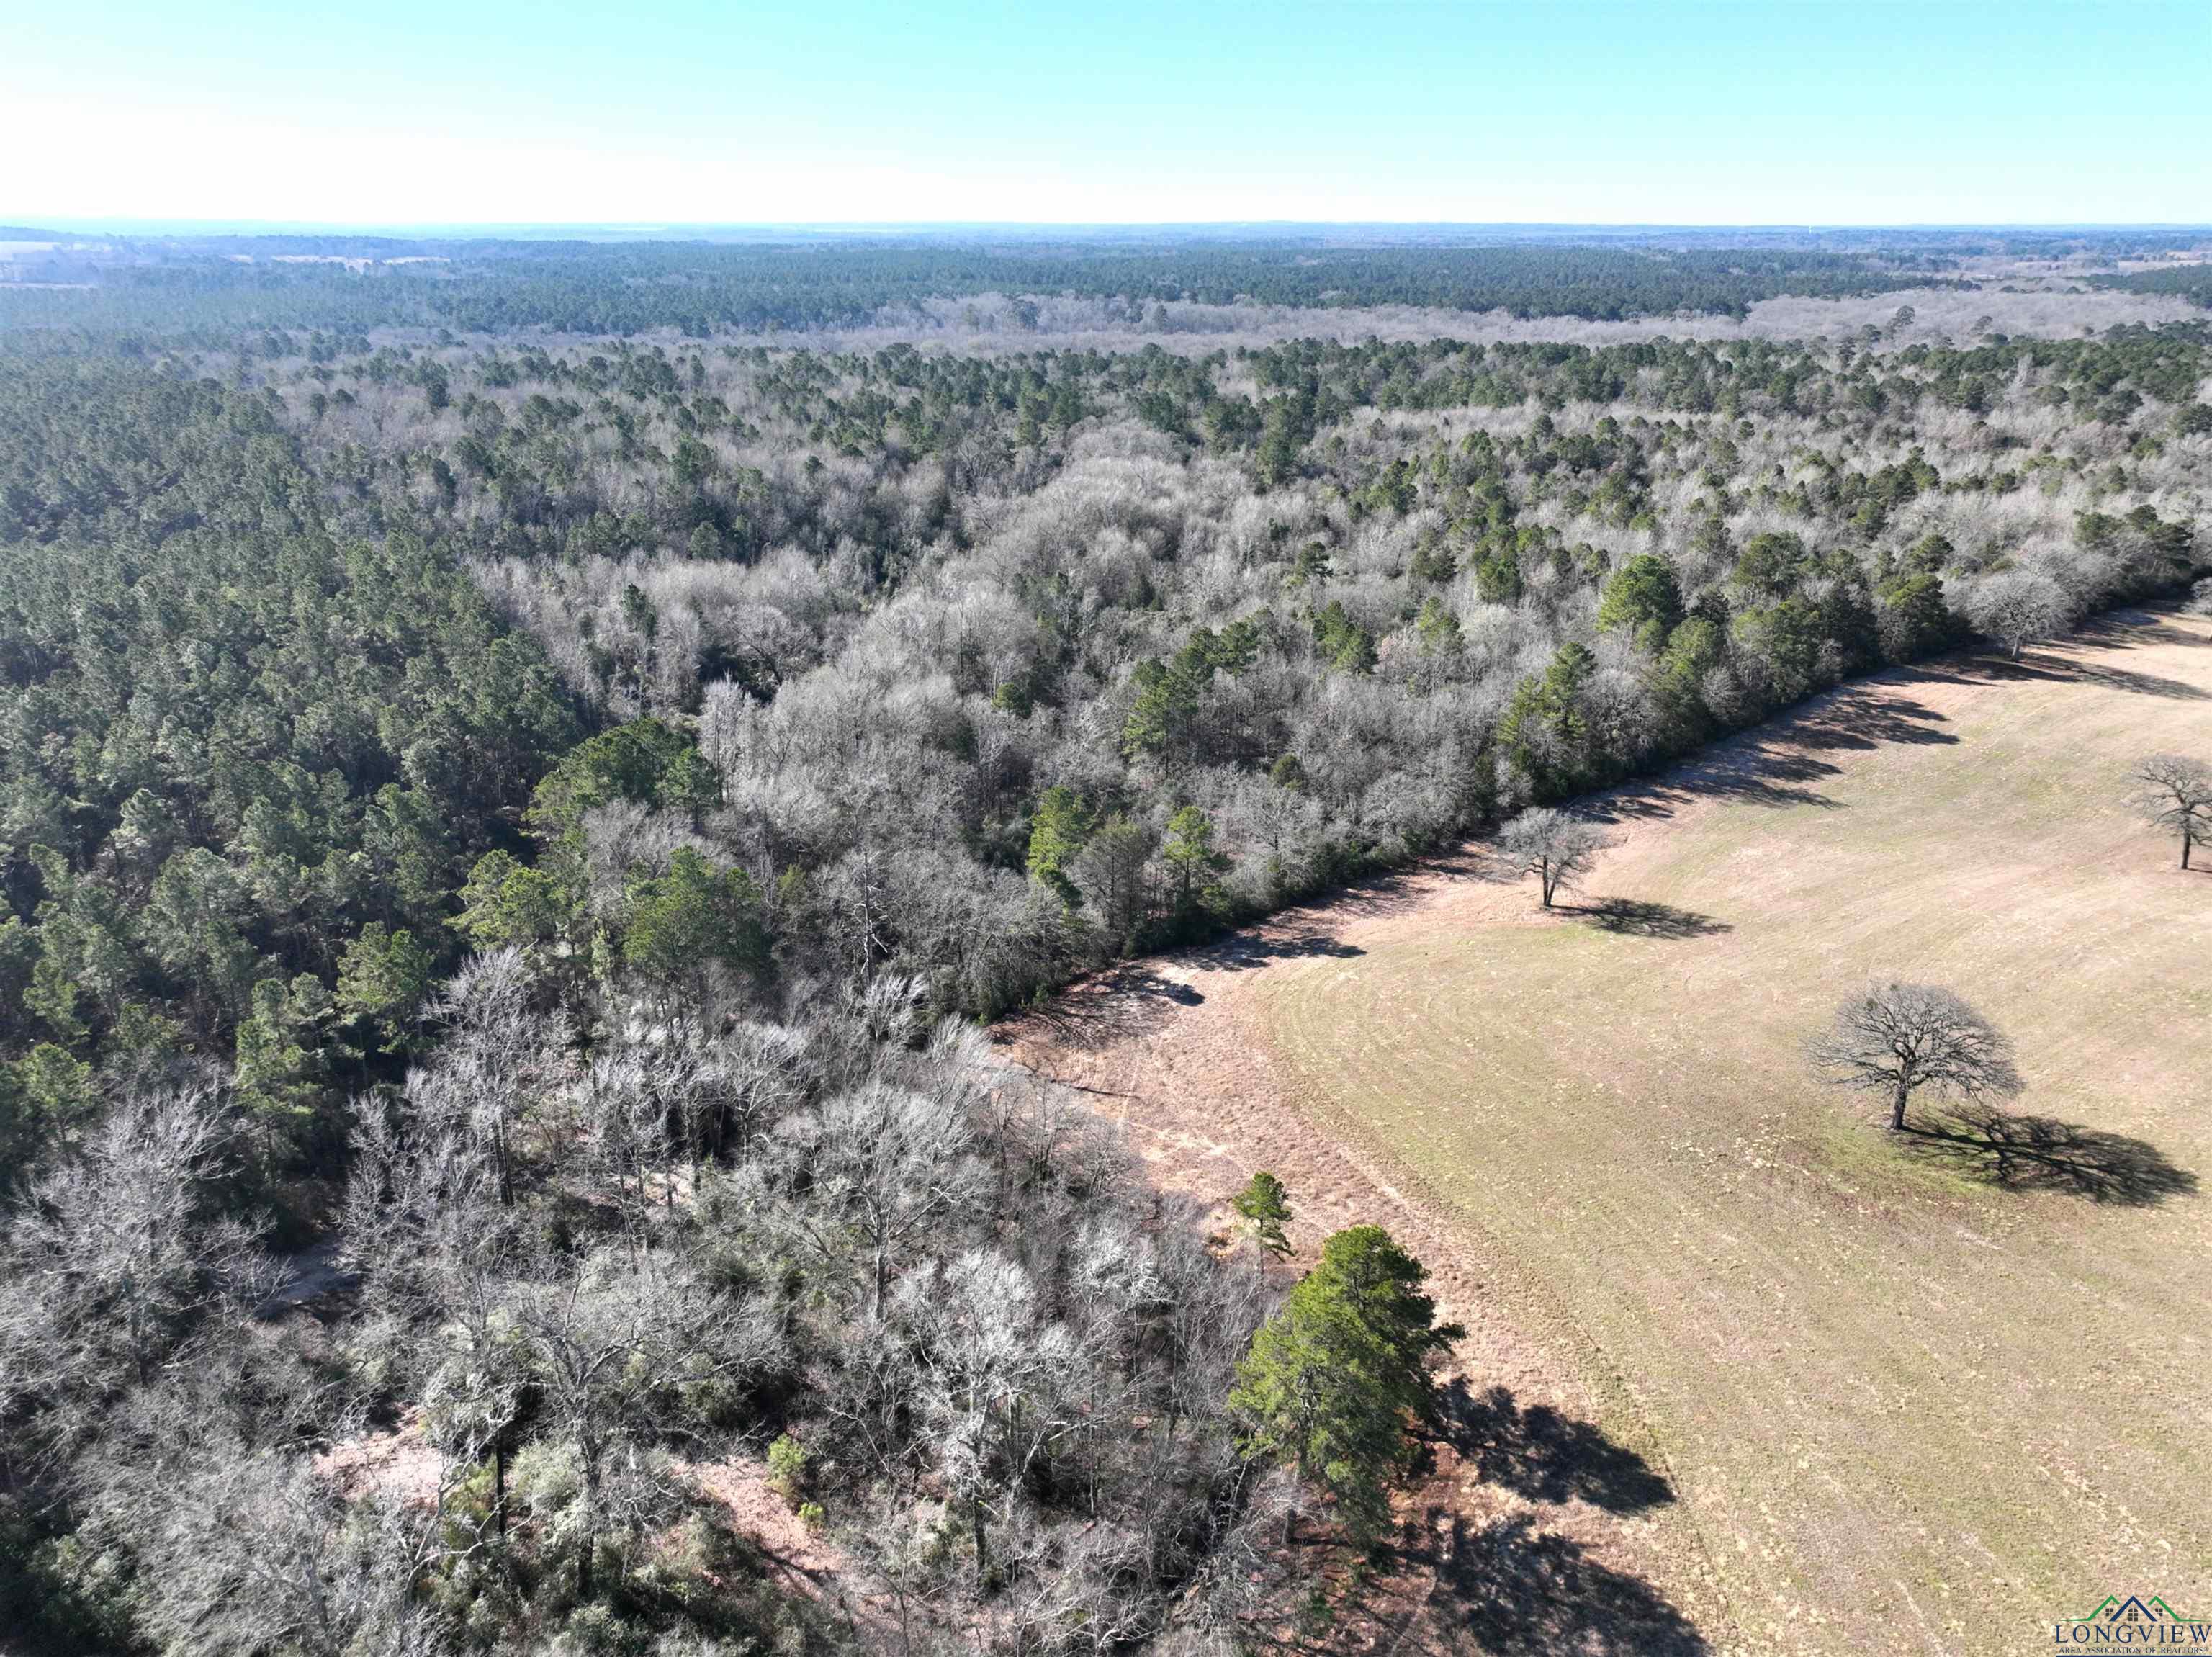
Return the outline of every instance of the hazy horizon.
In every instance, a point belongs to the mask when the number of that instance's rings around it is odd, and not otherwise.
[[[552,233],[587,240],[597,235],[686,240],[731,235],[939,235],[959,234],[1284,234],[1419,233],[1459,237],[1546,235],[1651,237],[1678,234],[1836,235],[1895,232],[1936,234],[2212,232],[2212,219],[1834,222],[1688,222],[1345,220],[1288,219],[1122,221],[960,219],[861,221],[829,220],[437,220],[206,218],[15,213],[0,207],[0,224],[83,235],[333,235],[501,238]]]

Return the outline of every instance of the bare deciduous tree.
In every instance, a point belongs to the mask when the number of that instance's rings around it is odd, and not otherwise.
[[[1593,864],[1598,853],[1614,844],[1613,838],[1599,825],[1550,807],[1535,807],[1523,812],[1504,827],[1497,844],[1516,873],[1534,873],[1540,879],[1543,906],[1550,908],[1559,890],[1574,886]]]
[[[2212,765],[2187,756],[2162,753],[2146,756],[2136,765],[2132,776],[2136,787],[2129,801],[2152,825],[2179,837],[2181,868],[2190,869],[2192,847],[2212,843]]]
[[[981,1193],[978,1172],[969,1154],[972,1130],[957,1103],[873,1079],[803,1117],[788,1121],[781,1130],[793,1168],[807,1180],[813,1201],[793,1215],[811,1246],[826,1257],[840,1253],[843,1237],[855,1239],[869,1259],[872,1315],[880,1321],[895,1254],[912,1240],[937,1225],[946,1211],[965,1207]]]
[[[1977,583],[1966,595],[1966,612],[1976,630],[2002,643],[2012,660],[2018,661],[2026,644],[2050,638],[2064,630],[2074,613],[2066,591],[2051,576],[2030,570],[2013,570],[1993,574]]]
[[[1073,1412],[1059,1408],[1076,1366],[1078,1347],[1065,1327],[1041,1318],[1032,1282],[1018,1263],[974,1250],[945,1266],[934,1262],[901,1285],[900,1315],[927,1355],[920,1386],[924,1414],[931,1424],[946,1480],[968,1508],[979,1589],[990,1580],[984,1510],[992,1488],[1018,1486],[1029,1476],[1031,1464],[1052,1440],[1073,1429]]]
[[[546,1259],[540,1277],[512,1285],[509,1303],[519,1346],[539,1400],[541,1435],[573,1455],[577,1475],[556,1528],[574,1539],[577,1593],[591,1598],[598,1543],[606,1535],[635,1536],[666,1520],[677,1505],[673,1477],[655,1448],[691,1425],[705,1399],[781,1362],[784,1340],[777,1319],[764,1309],[716,1293],[681,1261],[634,1264],[611,1251],[577,1262]]]
[[[431,1004],[430,1017],[445,1028],[442,1062],[434,1069],[410,1075],[410,1091],[423,1116],[434,1118],[450,1115],[464,1121],[489,1150],[498,1173],[501,1201],[513,1203],[514,1133],[530,1106],[558,1072],[569,1034],[564,1018],[533,1006],[534,980],[520,950],[509,947],[474,957],[458,972]]]
[[[740,1021],[718,1043],[716,1062],[696,1105],[702,1119],[695,1137],[703,1139],[718,1156],[727,1146],[740,1160],[749,1154],[754,1136],[769,1128],[803,1097],[809,1055],[804,1033],[782,1026]]]
[[[438,1657],[451,1651],[434,1610],[415,1597],[412,1582],[440,1553],[435,1527],[425,1516],[376,1498],[349,1504],[300,1462],[278,1453],[197,1446],[197,1454],[130,1486],[137,1496],[133,1541],[144,1600],[140,1617],[160,1649],[173,1651],[285,1650],[312,1657]]]
[[[215,1187],[225,1175],[238,1124],[212,1087],[191,1086],[128,1097],[117,1106],[75,1158],[33,1184],[0,1248],[0,1409],[42,1398],[50,1406],[70,1397],[96,1398],[134,1382],[143,1386],[204,1313],[228,1297],[251,1307],[265,1292],[258,1232],[246,1221],[213,1215]]]
[[[1835,1085],[1887,1093],[1891,1100],[1890,1128],[1902,1131],[1911,1096],[1923,1087],[1963,1098],[2013,1097],[2022,1090],[2008,1039],[1977,1010],[1946,988],[1890,981],[1875,986],[1839,1006],[1831,1031],[1811,1045],[1810,1054]]]

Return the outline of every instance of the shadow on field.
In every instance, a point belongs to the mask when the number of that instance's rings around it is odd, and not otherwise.
[[[1241,971],[1262,966],[1277,959],[1320,958],[1348,959],[1364,955],[1367,951],[1323,932],[1309,930],[1287,935],[1272,935],[1264,932],[1239,933],[1192,962],[1194,971]]]
[[[2073,652],[2095,652],[2094,655],[2055,653],[2048,649],[2030,650],[2018,662],[1985,655],[1955,657],[1911,670],[1914,676],[1948,683],[1980,683],[2023,680],[2098,685],[2130,692],[2179,700],[2212,700],[2212,694],[2196,684],[2114,666],[2108,657],[2146,645],[2212,646],[2212,636],[2179,625],[2154,611],[2127,610],[2111,612],[2077,629],[2064,643]]]
[[[2212,694],[2197,685],[2181,680],[2100,665],[2067,663],[2072,673],[2051,675],[2077,679],[2136,693],[2179,700],[2212,700]]]
[[[1840,803],[1808,785],[1839,773],[1838,766],[1796,746],[1784,728],[1763,728],[1723,741],[1703,758],[1647,784],[1626,786],[1589,803],[1587,814],[1602,822],[1628,818],[1667,818],[1693,798],[1710,797],[1772,807],[1809,805],[1832,809]]]
[[[1622,935],[1662,939],[1681,940],[1713,935],[1734,930],[1730,923],[1710,916],[1656,902],[1612,897],[1581,905],[1558,905],[1565,912],[1577,917],[1599,930]]]
[[[1139,960],[1107,971],[1074,985],[1022,1019],[1049,1032],[1055,1039],[1073,1048],[1102,1048],[1153,1032],[1175,1008],[1201,1005],[1207,997],[1199,988]],[[1279,923],[1276,929],[1234,933],[1218,943],[1183,951],[1166,959],[1193,977],[1214,972],[1249,971],[1278,960],[1315,958],[1353,959],[1367,952],[1317,927],[1286,929]],[[1396,895],[1382,881],[1353,895],[1392,902]]]
[[[1815,751],[1864,750],[1888,745],[1954,746],[1960,739],[1940,728],[1947,717],[1922,704],[1895,694],[1869,695],[1849,687],[1817,700],[1806,713],[1788,722],[1785,728],[1796,741]]]
[[[2055,1191],[2106,1205],[2148,1207],[2197,1192],[2199,1184],[2197,1174],[2172,1164],[2157,1148],[2140,1140],[2049,1118],[1972,1106],[1953,1111],[1939,1126],[1910,1126],[1904,1131],[1915,1154],[1963,1169],[1989,1183],[2009,1189]]]
[[[1634,1451],[1613,1442],[1601,1429],[1540,1404],[1522,1408],[1509,1388],[1494,1385],[1477,1396],[1463,1378],[1455,1378],[1443,1396],[1443,1438],[1481,1477],[1534,1502],[1583,1501],[1608,1512],[1627,1514],[1674,1502],[1672,1484]]]
[[[2212,648],[2212,632],[2203,632],[2174,624],[2170,619],[2153,612],[2135,611],[2112,612],[2077,637],[2087,637],[2092,643],[2116,649],[2147,644],[2179,645],[2197,648]]]
[[[1431,1608],[1456,1649],[1474,1645],[1486,1652],[1504,1654],[1583,1654],[1589,1657],[1636,1654],[1643,1657],[1698,1657],[1710,1647],[1688,1618],[1646,1582],[1593,1560],[1583,1546],[1565,1536],[1540,1530],[1534,1514],[1515,1514],[1470,1530],[1463,1515],[1437,1514],[1423,1540],[1421,1563],[1433,1567],[1438,1588]]]
[[[2027,682],[2094,685],[2137,694],[2184,701],[2212,700],[2212,693],[2186,681],[2130,670],[2101,661],[2077,660],[2032,650],[2017,661],[1999,658],[1979,658],[1954,664],[1948,671],[1923,668],[1916,675],[1928,679],[1956,684]]]
[[[1018,1020],[1048,1031],[1054,1039],[1077,1050],[1109,1047],[1123,1039],[1148,1033],[1175,1008],[1202,1004],[1206,996],[1192,986],[1166,977],[1140,962],[1120,967],[1073,987]]]
[[[1856,685],[1817,697],[1797,711],[1719,741],[1704,754],[1646,784],[1629,784],[1593,801],[1588,813],[1600,820],[1666,817],[1691,799],[1710,797],[1778,807],[1806,805],[1836,809],[1840,803],[1812,785],[1840,773],[1841,766],[1823,755],[1895,745],[1951,745],[1959,739],[1942,728],[1945,716],[1894,691],[1894,684],[1876,681],[1877,694]]]
[[[2212,645],[2212,634],[2175,624],[2175,616],[2189,613],[2163,606],[2157,608],[2127,608],[2113,610],[2087,622],[2074,634],[2075,640],[2111,649],[2125,649],[2145,644],[2181,644],[2202,648]]]

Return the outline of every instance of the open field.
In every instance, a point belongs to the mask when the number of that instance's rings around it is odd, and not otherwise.
[[[2195,1180],[2212,1177],[2212,873],[2191,874],[2118,803],[2129,761],[2151,749],[2212,752],[2212,624],[2136,615],[2021,664],[1941,664],[1850,687],[1609,805],[1624,833],[1571,913],[1540,915],[1533,893],[1445,868],[1285,917],[1254,935],[1098,984],[1009,1033],[1018,1057],[1100,1093],[1176,1183],[1225,1192],[1254,1165],[1278,1167],[1310,1212],[1302,1241],[1356,1216],[1392,1224],[1438,1268],[1444,1300],[1473,1331],[1462,1357],[1474,1392],[1504,1384],[1523,1424],[1550,1406],[1549,1478],[1534,1478],[1493,1410],[1470,1463],[1491,1477],[1458,1494],[1478,1538],[1543,1540],[1575,1569],[1522,1569],[1515,1591],[1431,1622],[1496,1648],[2020,1651],[2049,1642],[2051,1622],[2133,1590],[2195,1612],[2212,1599],[2212,1204]],[[1972,1146],[1886,1135],[1865,1099],[1820,1087],[1800,1055],[1837,1000],[1877,973],[1951,984],[2014,1036],[2028,1089],[2015,1110],[2049,1124],[2045,1160],[1998,1171]]]

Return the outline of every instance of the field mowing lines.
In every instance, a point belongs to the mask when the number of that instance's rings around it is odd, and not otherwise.
[[[1827,807],[1705,805],[1638,832],[1600,875],[1601,889],[1714,915],[1735,930],[1692,941],[1632,940],[1498,915],[1486,899],[1365,926],[1357,971],[1331,972],[1324,1006],[1304,963],[1285,963],[1250,987],[1293,1097],[1413,1167],[1514,1260],[1533,1297],[1575,1329],[1644,1408],[1719,1558],[1738,1540],[1759,1561],[1757,1587],[1735,1574],[1739,1616],[1756,1631],[1778,1573],[1785,1599],[1808,1594],[1844,1644],[1842,1607],[1885,1611],[1971,1649],[2002,1648],[2008,1617],[2032,1627],[2040,1599],[2149,1559],[2204,1572],[2203,1509],[2186,1495],[2205,1471],[2205,1329],[2158,1309],[2206,1303],[2204,1208],[2194,1198],[2155,1213],[1983,1188],[1956,1172],[1903,1160],[1855,1101],[1806,1082],[1796,1045],[1839,993],[1885,967],[1961,983],[2021,1039],[2032,1109],[2154,1140],[2185,1164],[2207,1161],[2204,938],[2211,896],[2149,879],[2154,860],[2091,777],[2123,771],[2130,752],[2212,731],[2197,710],[2081,682],[1962,683],[1913,691],[1959,740],[1840,757]],[[2166,647],[2159,676],[2212,678],[2202,646]],[[2084,1468],[2124,1466],[2147,1519]]]
[[[1672,906],[1712,924],[1677,936],[1601,931],[1577,916],[1539,917],[1527,892],[1423,875],[1381,904],[1354,897],[1280,923],[1334,933],[1357,959],[1290,955],[1226,972],[1187,958],[1206,1002],[1166,1013],[1115,1059],[1140,1111],[1194,1113],[1227,1152],[1204,1172],[1219,1190],[1254,1165],[1310,1181],[1310,1226],[1364,1218],[1407,1228],[1471,1338],[1471,1373],[1498,1365],[1525,1397],[1555,1398],[1668,1471],[1678,1501],[1618,1521],[1569,1505],[1543,1517],[1645,1577],[1719,1645],[1837,1654],[1876,1644],[1996,1656],[2124,1583],[2185,1605],[2212,1595],[2212,1199],[2177,1188],[2142,1207],[1991,1185],[1881,1132],[1866,1100],[1813,1082],[1800,1047],[1839,996],[1879,971],[1954,984],[2014,1035],[2031,1088],[2021,1110],[2148,1142],[2176,1167],[2212,1176],[2212,874],[2187,877],[2116,802],[2127,764],[2147,749],[2212,750],[2212,624],[2128,625],[2038,657],[2027,673],[1975,663],[1889,676],[1811,709],[1802,723],[1822,804],[1783,802],[1741,781],[1790,748],[1789,729],[1763,731],[1713,762],[1727,792],[1701,795],[1694,770],[1645,791],[1671,815],[1630,817],[1593,894]],[[1911,726],[1911,740],[1842,742],[1835,733]],[[2203,697],[2127,689],[2155,680],[2199,687]]]

